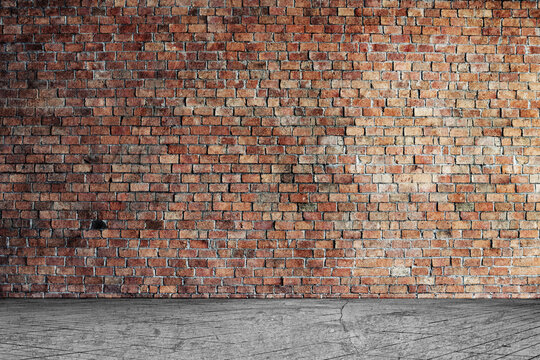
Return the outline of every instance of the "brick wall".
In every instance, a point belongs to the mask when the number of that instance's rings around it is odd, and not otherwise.
[[[540,10],[537,1],[257,0],[1,0],[0,15],[0,296],[17,297],[175,296],[200,297],[538,297],[540,280],[540,99]]]

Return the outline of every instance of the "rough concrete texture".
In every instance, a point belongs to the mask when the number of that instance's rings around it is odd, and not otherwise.
[[[7,359],[160,359],[445,359],[496,359],[519,360],[540,358],[540,302],[529,300],[458,301],[438,300],[248,300],[136,300],[8,300],[0,302],[0,359]]]

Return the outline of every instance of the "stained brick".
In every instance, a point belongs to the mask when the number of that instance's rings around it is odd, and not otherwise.
[[[540,195],[540,151],[538,109],[540,42],[534,31],[539,11],[537,2],[468,2],[444,0],[427,2],[365,1],[359,6],[332,1],[321,7],[305,7],[305,3],[278,2],[269,8],[251,0],[248,7],[236,2],[179,7],[169,3],[140,5],[123,0],[92,7],[85,3],[72,4],[68,12],[84,14],[76,23],[60,24],[54,14],[67,11],[53,1],[41,16],[21,3],[8,2],[0,15],[2,45],[0,56],[0,270],[9,282],[2,286],[2,296],[43,296],[322,297],[326,296],[409,297],[534,297],[538,295]]]

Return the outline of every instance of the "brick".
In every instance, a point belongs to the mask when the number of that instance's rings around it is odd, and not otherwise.
[[[414,116],[432,116],[433,114],[433,109],[429,108],[414,108]]]
[[[68,13],[107,16],[97,25],[89,15],[59,25],[55,14],[67,11],[54,1],[40,17],[8,1],[0,14],[3,47],[0,56],[0,268],[10,282],[1,289],[6,297],[94,297],[105,296],[180,297],[531,297],[538,295],[540,195],[540,150],[538,108],[540,41],[534,32],[538,11],[534,2],[469,3],[461,1],[402,2],[394,0],[355,2],[328,2],[322,7],[307,8],[304,1],[267,8],[252,0],[246,8],[232,2],[197,2],[196,9],[152,0],[142,6],[130,0],[114,0],[97,10],[84,3],[71,4]]]

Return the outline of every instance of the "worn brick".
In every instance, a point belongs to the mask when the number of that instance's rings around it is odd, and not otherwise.
[[[177,297],[536,297],[539,291],[540,151],[538,108],[540,41],[534,30],[539,11],[537,2],[396,1],[329,2],[308,8],[305,2],[277,1],[269,8],[256,2],[200,2],[179,6],[170,2],[116,0],[95,5],[78,1],[68,7],[51,1],[43,11],[20,1],[7,1],[0,12],[0,219],[0,272],[7,276],[0,297],[84,297],[117,296]]]

